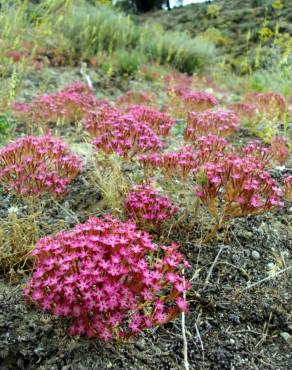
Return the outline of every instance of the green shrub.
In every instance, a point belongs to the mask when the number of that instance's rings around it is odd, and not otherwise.
[[[133,50],[135,51],[130,52],[126,50],[118,50],[113,54],[113,58],[116,63],[116,68],[118,73],[124,75],[134,75],[139,70],[141,63],[142,65],[145,61],[145,57],[138,51]]]
[[[148,61],[154,61],[160,64],[168,64],[184,72],[192,73],[198,69],[202,68],[212,60],[215,51],[214,46],[209,40],[200,38],[194,40],[187,33],[181,32],[165,31],[159,24],[136,25],[129,16],[117,11],[111,7],[96,3],[94,6],[85,0],[45,0],[36,5],[32,5],[25,1],[21,7],[18,3],[14,6],[4,7],[0,17],[0,29],[5,31],[0,36],[8,46],[12,47],[21,45],[20,37],[24,40],[33,40],[32,50],[45,50],[69,63],[75,63],[81,60],[88,60],[104,52],[110,57],[117,53],[118,57],[117,64],[119,65],[118,69],[128,74],[134,73],[140,63],[139,59],[146,57]],[[130,55],[126,55],[125,50],[131,50]],[[138,57],[138,53],[142,53],[142,57]]]

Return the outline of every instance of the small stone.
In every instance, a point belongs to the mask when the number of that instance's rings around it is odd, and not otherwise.
[[[258,252],[255,250],[253,250],[251,254],[252,259],[255,260],[259,260],[260,259],[260,255],[259,252]]]
[[[280,334],[282,338],[286,341],[288,345],[292,348],[292,337],[289,333],[285,332],[281,332]]]
[[[233,346],[235,344],[235,340],[231,338],[230,341],[230,342]]]
[[[236,324],[240,324],[240,319],[238,315],[234,314],[230,314],[228,318],[229,318],[229,320]]]
[[[273,264],[275,263],[271,262],[267,264],[267,268],[269,271],[273,270],[275,265]]]

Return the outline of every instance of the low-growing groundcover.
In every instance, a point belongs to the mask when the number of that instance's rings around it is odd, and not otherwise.
[[[38,249],[32,253],[40,256],[33,275],[29,276],[32,265],[27,254],[33,247],[28,248],[18,264],[5,269],[6,277],[0,284],[1,366],[8,369],[21,368],[43,369],[65,367],[93,369],[97,366],[103,368],[180,369],[184,367],[182,330],[180,315],[173,321],[161,316],[162,327],[157,321],[147,323],[144,316],[136,317],[133,324],[125,317],[120,329],[125,329],[126,324],[138,331],[137,323],[150,327],[124,341],[112,342],[111,335],[117,338],[118,330],[106,331],[106,343],[90,337],[98,336],[91,324],[88,328],[84,322],[68,330],[88,302],[90,320],[94,302],[81,295],[81,288],[88,295],[89,282],[77,276],[73,269],[83,269],[82,276],[91,279],[90,265],[97,272],[95,264],[87,251],[105,236],[91,233],[90,222],[99,226],[115,223],[128,233],[133,226],[110,220],[103,224],[102,215],[113,212],[102,199],[103,195],[92,191],[95,168],[105,172],[114,163],[122,165],[115,189],[124,200],[132,221],[151,231],[159,251],[160,246],[177,242],[192,267],[184,269],[189,283],[186,301],[174,298],[183,310],[187,309],[185,325],[190,368],[225,368],[240,367],[252,369],[255,365],[262,369],[268,362],[270,367],[287,368],[289,361],[289,255],[291,247],[291,226],[289,222],[289,195],[291,191],[286,141],[275,138],[271,145],[249,140],[254,138],[239,126],[232,137],[225,138],[211,134],[194,138],[187,137],[184,146],[178,148],[177,141],[183,142],[183,132],[175,137],[176,144],[171,144],[174,130],[159,138],[172,148],[156,153],[144,153],[144,144],[140,145],[139,134],[144,136],[144,130],[139,128],[134,136],[122,126],[117,126],[116,136],[107,136],[110,147],[102,146],[94,165],[88,162],[88,154],[84,159],[87,163],[75,180],[68,184],[62,198],[38,195],[38,203],[34,202],[29,193],[16,195],[4,186],[1,191],[3,206],[1,216],[3,220],[15,214],[12,235],[19,235],[19,243],[27,243],[23,233],[16,234],[18,224],[30,210],[38,210],[42,213],[33,220],[40,227]],[[88,126],[89,121],[101,125],[106,135],[106,121],[111,122],[113,116],[126,123],[131,113],[130,128],[136,118],[137,106],[131,109],[114,107],[112,102],[97,101],[96,116],[83,119],[84,139],[73,139],[83,147],[98,135],[94,125]],[[224,192],[219,189],[220,203],[209,202],[214,198],[205,198],[203,190],[217,196],[211,189],[225,188],[237,198],[230,185],[234,181],[241,182],[241,175],[248,181],[241,191],[245,198],[238,198],[231,208],[224,208]],[[222,165],[229,177],[216,178],[211,188],[207,187],[211,163],[215,163],[219,177]],[[118,136],[125,141],[128,134],[135,139],[112,157]],[[134,216],[132,203],[136,198],[132,198],[136,190],[145,204]],[[70,289],[77,294],[74,306],[65,306],[62,295],[68,290],[70,300]],[[149,229],[142,212],[149,218],[162,213],[169,216],[161,218],[164,224],[151,222]],[[257,181],[269,182],[270,190],[264,185],[268,202],[264,205],[264,192],[256,193]],[[120,261],[117,254],[110,264],[105,262],[104,267],[115,280],[114,260]],[[139,301],[149,318],[157,313],[149,301],[145,306]],[[73,256],[63,254],[74,245],[74,233],[80,234]],[[118,186],[124,176],[128,184],[127,193],[119,192]],[[62,246],[60,265],[51,258],[58,251],[57,245]],[[121,315],[106,316],[114,328]],[[74,275],[77,280],[71,288],[65,281]],[[139,185],[144,176],[153,177],[152,182]],[[151,257],[147,262],[158,268],[158,259]],[[64,136],[70,122],[63,121],[61,128]],[[221,216],[224,209],[225,215],[215,229],[217,213]],[[65,228],[64,236],[47,237]],[[92,295],[99,294],[96,283],[92,282]],[[151,115],[142,115],[143,119],[155,117],[155,109],[151,108]],[[54,128],[52,119],[48,123],[53,131],[61,129],[59,124]],[[134,242],[132,251],[139,254],[139,246]],[[121,208],[117,213],[119,218],[124,218]],[[149,292],[144,291],[140,298],[145,299]],[[45,270],[38,273],[38,262]],[[135,284],[141,282],[139,277],[132,286],[136,292]],[[112,307],[117,307],[117,300],[113,298]],[[275,141],[283,150],[275,150]],[[209,211],[202,206],[208,200]],[[233,173],[229,173],[230,163],[234,166]],[[85,248],[86,232],[90,237]],[[22,296],[25,285],[28,297]],[[97,149],[93,145],[90,159]],[[234,218],[239,211],[244,217]],[[202,198],[201,206],[194,200]],[[54,285],[58,291],[52,296]],[[274,207],[273,213],[265,212]],[[170,198],[164,198],[165,190]],[[107,242],[117,243],[115,238]],[[108,323],[103,317],[101,324]],[[51,255],[50,247],[56,251]]]
[[[1,94],[1,108],[10,128],[1,134],[0,163],[0,369],[238,369],[288,369],[290,362],[291,331],[290,314],[292,232],[291,228],[291,96],[277,91],[252,92],[239,80],[231,87],[209,76],[183,74],[156,61],[138,68],[132,77],[111,73],[93,59],[90,66],[74,67],[72,61],[79,61],[81,49],[88,59],[93,49],[87,49],[85,42],[77,55],[70,49],[70,65],[59,67],[60,56],[50,52],[50,63],[29,63],[14,56],[1,72],[9,91]],[[32,18],[33,24],[42,25]]]

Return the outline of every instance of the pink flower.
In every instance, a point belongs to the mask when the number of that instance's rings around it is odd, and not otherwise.
[[[211,110],[207,110],[203,112],[189,112],[188,116],[187,127],[185,133],[185,140],[196,140],[200,135],[214,134],[220,136],[227,136],[233,133],[238,130],[239,124],[239,119],[235,112],[231,111],[218,110],[216,111]]]
[[[154,325],[165,323],[174,317],[179,312],[182,302],[176,301],[180,296],[180,291],[173,295],[174,284],[182,282],[181,270],[185,261],[182,255],[178,251],[178,245],[163,246],[165,257],[160,258],[161,253],[155,253],[158,248],[152,241],[150,235],[136,230],[136,226],[130,222],[124,223],[109,216],[100,219],[91,216],[85,224],[76,225],[71,231],[62,232],[55,236],[40,239],[33,253],[35,260],[35,270],[24,292],[38,307],[57,316],[63,316],[71,319],[69,333],[73,335],[85,335],[106,340],[128,337]],[[170,268],[166,261],[171,255],[176,265]],[[170,308],[174,312],[171,316],[167,314]],[[63,269],[64,264],[68,264],[68,269]],[[150,262],[153,257],[155,265]]]
[[[140,225],[150,229],[156,227],[172,217],[177,211],[177,208],[173,205],[168,197],[162,196],[152,188],[150,183],[140,185],[133,188],[129,193],[125,201],[125,207],[128,217],[133,221]],[[139,250],[135,245],[132,249],[134,253],[139,253]]]
[[[207,163],[201,167],[197,182],[196,193],[203,203],[209,207],[211,213],[214,214],[214,205],[216,205],[217,211],[224,219],[228,219],[239,216],[257,214],[266,212],[275,207],[281,206],[282,202],[282,194],[280,189],[276,186],[276,182],[271,177],[269,173],[265,171],[263,163],[255,157],[250,155],[241,157],[231,154],[227,154],[218,161]],[[204,180],[199,180],[201,176]]]
[[[38,196],[49,193],[56,197],[62,196],[65,192],[67,185],[74,180],[82,169],[82,161],[77,155],[71,154],[67,145],[60,140],[49,135],[39,137],[27,136],[19,139],[0,150],[0,185],[10,191],[22,196]]]
[[[62,120],[63,125],[79,121],[88,110],[92,110],[94,107],[99,106],[102,102],[95,98],[92,92],[86,84],[77,82],[67,86],[64,90],[47,95],[36,97],[29,103],[15,103],[13,108],[16,115],[17,116],[30,122],[37,123],[48,123],[52,122],[56,123],[58,120]]]
[[[188,309],[188,303],[182,298],[180,297],[176,299],[176,303],[180,310],[184,312],[186,312]]]

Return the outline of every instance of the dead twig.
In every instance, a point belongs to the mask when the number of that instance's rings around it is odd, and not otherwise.
[[[204,284],[203,289],[205,289],[208,284],[214,268],[219,258],[219,257],[223,250],[225,246],[226,245],[222,245],[219,251],[210,268],[208,272],[208,274]]]
[[[205,362],[204,347],[203,342],[200,335],[200,332],[199,332],[197,324],[195,322],[195,328],[197,336],[199,340],[202,352],[202,357],[203,363]]]
[[[248,286],[241,290],[239,293],[241,293],[252,288],[277,276],[292,269],[292,266],[288,266],[288,267],[277,272],[272,275],[270,275],[263,279]]]
[[[185,314],[186,313],[182,312],[181,323],[182,332],[183,342],[183,353],[185,370],[189,370],[188,353],[188,345],[186,333],[185,322]],[[185,285],[184,270],[182,271],[183,275],[183,283],[185,287]],[[183,299],[186,300],[186,293],[184,290],[183,295]]]

